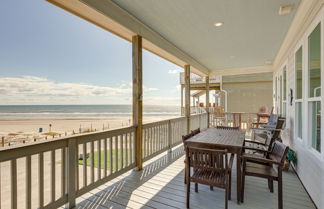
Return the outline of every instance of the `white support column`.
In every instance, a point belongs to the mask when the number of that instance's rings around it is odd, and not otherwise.
[[[142,158],[142,133],[143,117],[142,113],[143,109],[142,104],[143,106],[142,95],[143,86],[142,81],[142,37],[138,35],[132,37],[132,48],[133,70],[133,126],[136,128],[135,133],[135,157],[136,169],[138,170],[142,170],[143,159]]]
[[[186,65],[184,66],[185,72],[185,116],[187,120],[187,128],[186,133],[189,133],[190,131],[190,65]]]
[[[209,76],[206,76],[206,88],[205,86],[206,90],[206,104],[207,120],[207,128],[209,128],[209,119],[210,121],[209,114]]]
[[[184,107],[183,104],[183,90],[184,88],[182,84],[181,85],[181,113],[182,117],[184,114],[183,107]]]

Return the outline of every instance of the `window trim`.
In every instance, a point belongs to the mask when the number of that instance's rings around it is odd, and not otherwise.
[[[324,129],[323,124],[324,124],[323,111],[324,104],[323,103],[322,98],[324,95],[321,91],[321,96],[315,97],[309,97],[309,39],[308,39],[310,35],[318,25],[319,23],[321,27],[320,33],[321,32],[320,36],[321,38],[321,49],[319,50],[323,51],[324,47],[323,40],[324,33],[323,35],[323,21],[324,23],[323,17],[319,17],[313,20],[313,21],[308,28],[303,39],[304,39],[305,55],[304,63],[305,69],[305,81],[305,103],[306,109],[307,121],[311,121],[311,116],[309,113],[310,110],[309,103],[318,101],[321,102],[321,130],[320,128],[321,133],[320,137],[321,141],[321,151],[316,150],[312,145],[311,129],[311,123],[308,123],[307,128],[307,133],[306,138],[308,139],[307,142],[307,146],[309,151],[315,156],[319,159],[323,161],[324,159],[324,143],[323,138],[324,134],[323,133]],[[321,54],[321,73],[320,71],[321,79],[321,86],[320,84],[321,90],[322,90],[324,86],[323,81],[324,76],[323,63],[324,59],[323,52]]]

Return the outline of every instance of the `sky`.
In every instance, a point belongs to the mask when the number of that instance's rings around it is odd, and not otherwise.
[[[131,43],[57,7],[43,0],[1,0],[0,15],[0,105],[47,104],[131,104],[132,87],[131,82],[132,76]],[[143,50],[143,66],[144,104],[180,105],[179,72],[183,71],[181,68],[153,54]]]

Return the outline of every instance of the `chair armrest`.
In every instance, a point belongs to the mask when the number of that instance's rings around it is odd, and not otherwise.
[[[244,144],[245,142],[252,143],[260,145],[264,145],[265,147],[266,144],[262,142],[249,140],[244,140]]]
[[[268,124],[265,122],[253,122],[252,124],[260,125],[264,124]]]
[[[257,131],[280,131],[283,129],[269,128],[271,127],[267,128],[251,128],[252,130]]]
[[[234,158],[234,154],[232,153],[230,157],[229,166],[230,171],[231,170],[233,165]]]
[[[242,157],[243,161],[250,160],[258,162],[265,163],[274,164],[281,165],[281,163],[274,160],[268,159],[262,157],[252,156],[254,157],[250,156],[245,156],[243,155]]]
[[[243,149],[252,150],[260,152],[269,153],[268,151],[263,149],[250,147],[245,147],[244,145]]]

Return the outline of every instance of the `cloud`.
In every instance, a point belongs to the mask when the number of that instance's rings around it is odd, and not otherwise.
[[[175,74],[179,73],[179,70],[170,70],[169,69],[168,74]]]
[[[105,87],[87,84],[79,83],[59,83],[51,81],[45,78],[28,76],[22,77],[6,77],[0,78],[0,90],[2,94],[11,95],[37,96],[73,96],[81,96],[112,95],[116,95],[127,94],[131,93],[132,89],[128,87],[129,88],[123,88]]]
[[[100,86],[83,83],[54,82],[46,78],[30,76],[25,76],[21,77],[0,77],[0,100],[2,104],[39,103],[69,103],[73,102],[78,103],[80,102],[85,103],[122,103],[127,98],[131,97],[132,91],[132,83],[123,84],[119,87],[112,87]],[[159,89],[144,86],[142,91],[147,92],[157,91]]]

